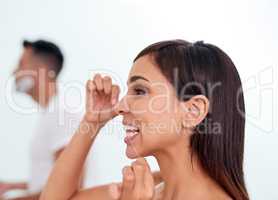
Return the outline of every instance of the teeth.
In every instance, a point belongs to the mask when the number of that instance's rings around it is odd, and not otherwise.
[[[125,128],[126,131],[139,131],[139,128],[135,127],[136,126],[126,125]]]
[[[129,138],[131,138],[136,135],[140,133],[138,132],[128,132],[126,136]]]

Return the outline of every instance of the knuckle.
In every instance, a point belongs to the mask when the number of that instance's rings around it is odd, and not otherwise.
[[[98,80],[102,77],[101,76],[98,72],[96,75],[95,73],[94,80]]]
[[[131,172],[131,167],[124,167],[123,172],[123,178],[124,182],[128,183],[132,183],[134,181],[134,177],[132,171]]]
[[[91,80],[88,80],[86,84],[86,88],[89,90],[92,90],[94,86]]]
[[[134,169],[139,172],[143,172],[144,171],[144,167],[140,165],[136,165],[138,164],[134,165]]]
[[[101,77],[101,74],[100,73],[96,73],[95,76],[96,77]]]
[[[103,80],[104,79],[106,81],[111,81],[111,77],[109,76],[104,76]]]
[[[134,178],[135,177],[126,175],[125,174],[124,179],[127,183],[133,183],[134,182]]]

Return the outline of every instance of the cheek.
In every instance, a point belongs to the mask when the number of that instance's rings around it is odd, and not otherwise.
[[[136,149],[140,152],[140,155],[145,156],[153,155],[153,153],[158,151],[167,149],[172,146],[180,142],[180,135],[177,134],[173,132],[167,131],[170,129],[166,128],[161,128],[160,132],[150,133],[153,131],[148,132],[144,132],[142,135],[142,138]]]
[[[143,133],[153,134],[158,135],[168,134],[179,133],[181,127],[180,118],[179,112],[177,112],[177,106],[171,99],[159,98],[154,99],[153,97],[152,101],[149,101],[148,104],[149,104],[147,112],[141,117],[143,118],[145,123],[143,129]]]
[[[177,117],[179,112],[178,111],[179,108],[178,105],[174,99],[174,98],[167,96],[164,94],[159,94],[161,95],[157,95],[149,97],[145,97],[138,99],[130,99],[129,104],[128,102],[130,110],[137,120],[142,120],[142,122],[149,122],[158,121],[161,117],[165,117],[166,121]],[[162,120],[159,121],[163,121],[163,118]]]
[[[130,109],[134,118],[140,125],[141,132],[140,137],[138,137],[135,143],[127,148],[127,154],[133,157],[136,155],[145,156],[149,155],[156,150],[162,149],[166,147],[179,141],[179,134],[181,127],[179,121],[179,116],[176,111],[176,105],[168,99],[160,97],[150,99],[146,98],[130,102]]]
[[[148,111],[152,113],[152,114],[167,115],[172,115],[175,113],[177,113],[177,109],[178,109],[175,99],[171,95],[164,93],[160,93],[150,98],[148,102],[147,101],[148,107]]]
[[[144,117],[145,121],[144,125],[141,130],[142,132],[140,139],[138,143],[138,149],[141,149],[144,154],[144,155],[149,154],[150,154],[155,151],[167,148],[168,147],[179,142],[180,138],[179,135],[181,127],[179,122],[175,115],[174,115],[170,113],[164,113],[162,114],[149,114],[149,116],[145,118]]]
[[[161,114],[157,114],[149,115],[149,116],[145,118],[145,122],[142,127],[142,130],[143,136],[146,135],[161,135],[168,134],[176,132],[178,132],[179,128],[180,128],[178,120],[175,116],[168,113],[163,113]]]

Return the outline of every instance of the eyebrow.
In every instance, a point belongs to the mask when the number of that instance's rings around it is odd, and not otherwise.
[[[128,83],[131,83],[136,81],[140,79],[144,80],[148,82],[149,82],[149,80],[141,76],[135,75],[136,76],[132,76],[129,80]]]

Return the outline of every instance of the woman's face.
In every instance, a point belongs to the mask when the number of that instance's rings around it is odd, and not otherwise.
[[[123,123],[126,127],[126,134],[125,141],[127,145],[126,153],[129,158],[133,158],[152,155],[171,147],[181,141],[181,131],[182,117],[181,104],[177,97],[173,86],[168,81],[160,71],[158,67],[155,65],[150,56],[147,55],[140,58],[133,65],[128,78],[128,93],[123,97],[119,103],[119,111],[122,116],[123,114]]]

